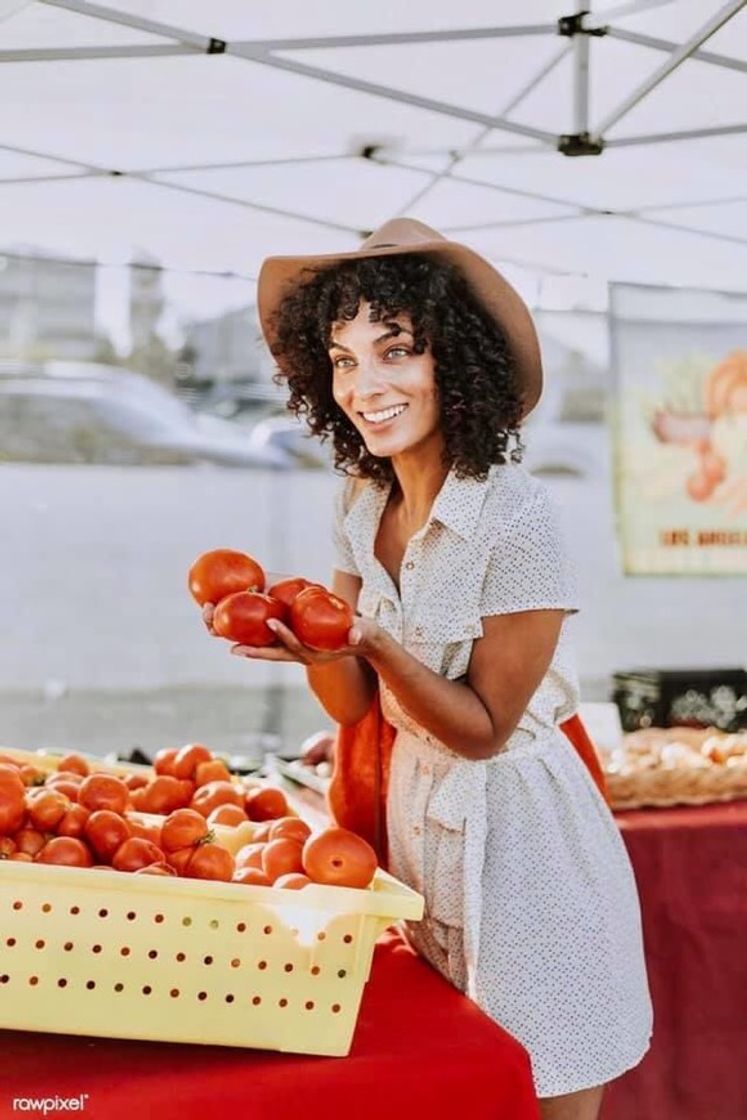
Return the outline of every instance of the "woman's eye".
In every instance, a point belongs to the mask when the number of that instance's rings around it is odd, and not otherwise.
[[[389,349],[386,353],[386,358],[392,357],[408,356],[409,350],[405,347],[397,346]]]
[[[339,357],[333,360],[333,364],[335,369],[345,369],[349,368],[354,364],[352,359],[344,357]]]

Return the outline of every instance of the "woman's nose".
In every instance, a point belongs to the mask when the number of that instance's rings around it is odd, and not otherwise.
[[[383,392],[386,386],[376,359],[359,362],[356,384],[357,395],[361,398],[369,397]]]

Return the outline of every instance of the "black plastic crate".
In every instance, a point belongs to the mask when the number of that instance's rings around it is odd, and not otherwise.
[[[621,671],[613,675],[614,689],[612,697],[620,712],[623,730],[632,731],[652,726],[661,727],[681,726],[700,727],[714,726],[726,732],[736,732],[747,726],[747,670],[740,668],[698,670],[694,669],[642,670]]]

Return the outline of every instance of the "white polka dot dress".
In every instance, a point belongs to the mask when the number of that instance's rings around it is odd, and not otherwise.
[[[453,680],[467,673],[473,641],[483,634],[483,617],[549,607],[567,611],[552,664],[502,753],[486,762],[459,756],[411,720],[385,685],[381,691],[384,714],[397,730],[387,799],[391,872],[425,895],[425,919],[407,928],[414,946],[445,976],[528,1048],[539,1097],[559,1095],[607,1082],[638,1063],[649,1046],[652,1016],[643,955],[638,897],[629,861],[615,822],[577,753],[557,726],[576,711],[579,695],[568,632],[569,616],[578,609],[573,579],[553,508],[543,487],[518,464],[495,465],[484,483],[449,474],[422,529],[410,539],[402,561],[399,591],[374,554],[374,540],[389,492],[368,482],[355,489],[345,480],[336,499],[334,530],[338,569],[362,577],[358,611],[374,619],[427,667]]]

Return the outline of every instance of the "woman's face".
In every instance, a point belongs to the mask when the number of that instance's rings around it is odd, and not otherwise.
[[[362,302],[355,319],[333,324],[329,354],[333,369],[333,394],[335,401],[359,431],[370,454],[388,458],[422,448],[435,437],[440,441],[440,410],[434,370],[434,360],[428,347],[422,354],[414,351],[411,319],[405,313],[378,323],[369,321],[370,304]]]

